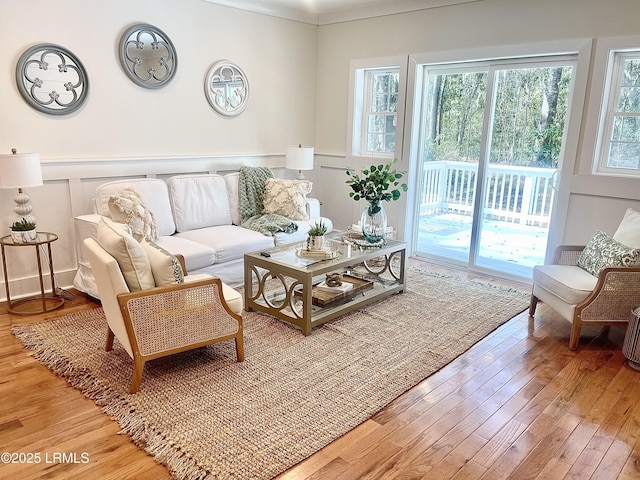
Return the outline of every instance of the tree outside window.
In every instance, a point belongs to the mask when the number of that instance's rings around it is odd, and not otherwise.
[[[596,173],[603,173],[636,176],[640,176],[640,51],[626,52],[615,52],[612,57],[613,63],[607,82],[609,89],[609,96],[601,125],[599,157],[596,163]]]
[[[363,122],[362,153],[386,153],[391,154],[395,153],[398,99],[399,87],[399,69],[387,69],[383,70],[367,70],[366,75],[366,84],[365,107],[363,113]]]

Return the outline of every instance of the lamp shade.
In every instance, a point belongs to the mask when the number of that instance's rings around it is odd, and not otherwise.
[[[0,188],[17,188],[39,186],[43,185],[39,154],[29,153],[15,153],[11,154],[0,154]]]
[[[287,148],[285,162],[286,168],[296,170],[313,170],[314,151],[314,147],[305,147],[301,145],[296,146],[291,146]]]

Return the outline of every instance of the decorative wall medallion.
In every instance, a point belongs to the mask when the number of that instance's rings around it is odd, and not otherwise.
[[[75,55],[65,48],[54,44],[38,44],[25,51],[18,60],[16,68],[16,78],[18,89],[28,104],[39,111],[49,114],[59,115],[71,113],[80,108],[87,98],[89,90],[89,84],[87,75],[83,65]]]
[[[160,88],[167,84],[175,75],[177,68],[177,56],[174,46],[166,34],[156,27],[148,24],[136,24],[126,30],[120,40],[119,53],[121,65],[129,77],[137,84],[146,88]]]
[[[206,76],[205,83],[205,94],[208,101],[214,110],[225,116],[233,116],[238,115],[245,109],[249,93],[249,86],[247,78],[243,71],[236,65],[226,60],[218,62],[211,66]]]

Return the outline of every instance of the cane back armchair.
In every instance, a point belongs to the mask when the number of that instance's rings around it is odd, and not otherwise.
[[[105,350],[111,351],[115,337],[133,360],[133,376],[129,392],[135,393],[141,384],[143,369],[146,361],[226,340],[235,340],[236,357],[239,362],[244,361],[243,327],[241,314],[242,308],[242,296],[217,278],[206,275],[185,276],[184,283],[156,287],[130,292],[117,261],[92,238],[84,239],[108,326]]]

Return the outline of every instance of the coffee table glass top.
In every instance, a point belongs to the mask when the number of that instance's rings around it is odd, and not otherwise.
[[[368,257],[387,254],[387,249],[395,250],[397,246],[403,243],[395,240],[387,240],[387,245],[382,247],[362,247],[343,242],[342,239],[346,234],[341,232],[333,232],[325,236],[325,243],[336,257],[329,259],[306,258],[299,252],[305,248],[305,242],[295,243],[276,247],[247,254],[247,255],[258,258],[268,258],[269,262],[274,262],[288,267],[302,270],[307,272],[311,272],[317,269],[325,269],[333,264],[343,263],[346,260],[352,260],[356,263]],[[268,254],[268,257],[263,257],[262,253]]]

